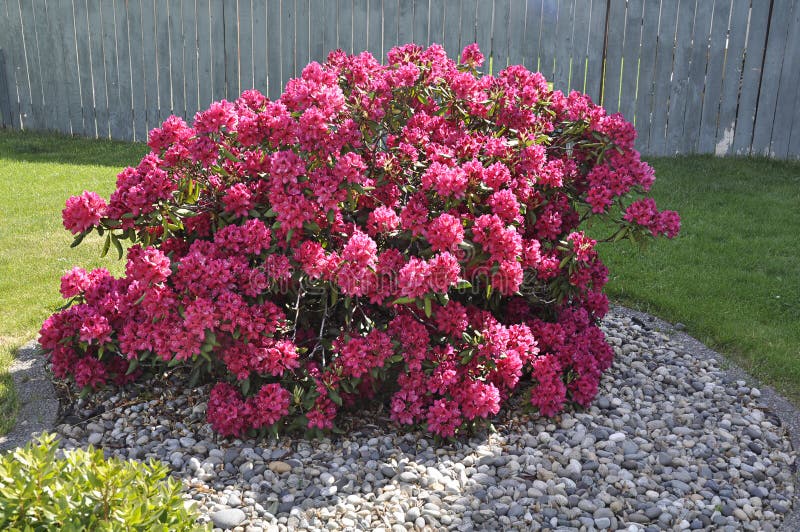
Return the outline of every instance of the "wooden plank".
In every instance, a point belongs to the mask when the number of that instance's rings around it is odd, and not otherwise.
[[[349,54],[353,54],[353,0],[338,0],[338,30],[337,35],[338,43],[338,47]]]
[[[496,0],[494,3],[494,10],[491,41],[494,72],[498,72],[508,66],[509,46],[509,22],[510,4],[509,0]]]
[[[147,132],[159,126],[159,73],[156,25],[157,25],[156,8],[156,0],[141,0],[141,17],[143,52],[143,61],[146,77],[145,81],[146,85],[145,97],[146,101],[146,124],[145,128]],[[146,134],[143,140],[147,140]]]
[[[557,20],[553,54],[554,60],[554,74],[551,80],[555,89],[560,90],[565,94],[569,94],[570,80],[570,74],[572,55],[573,32],[574,0],[560,0]]]
[[[65,105],[66,99],[64,80],[65,76],[64,67],[64,60],[61,33],[64,28],[63,20],[64,16],[57,13],[56,1],[37,0],[36,4],[37,18],[37,31],[40,48],[40,57],[45,108],[44,113],[46,120],[45,129],[69,134],[69,116]]]
[[[667,155],[674,155],[681,145],[684,128],[684,119],[686,106],[691,49],[687,46],[681,45],[690,42],[696,5],[695,0],[681,0],[679,6],[676,39],[677,44],[674,55],[673,78],[670,95],[667,128],[667,144],[668,150]]]
[[[0,47],[0,125],[4,128],[13,128],[12,111],[10,92],[10,88],[11,82],[7,73],[7,65],[5,57],[5,50]]]
[[[110,134],[109,123],[109,108],[108,91],[104,43],[104,34],[102,9],[99,1],[89,4],[89,26],[92,33],[90,37],[92,68],[92,75],[94,99],[95,116],[97,127],[97,137],[102,138],[108,138]]]
[[[601,97],[602,104],[609,113],[615,113],[619,111],[622,69],[622,60],[624,48],[624,44],[626,13],[626,7],[624,2],[611,2],[608,17],[607,43],[603,87],[603,93]]]
[[[497,71],[490,68],[491,64],[490,60],[492,48],[491,43],[491,36],[493,24],[493,10],[494,2],[478,1],[477,6],[476,19],[477,23],[476,34],[476,41],[480,49],[483,53],[485,57],[484,71],[489,72],[491,75]]]
[[[679,143],[676,147],[679,153],[696,153],[698,149],[700,122],[702,115],[702,104],[706,73],[708,62],[708,50],[712,18],[713,2],[705,1],[699,1],[697,5],[693,30],[691,60],[687,84],[686,105],[684,119],[684,130]]]
[[[114,2],[114,12],[116,41],[118,80],[118,104],[116,120],[112,120],[111,131],[111,136],[118,139],[130,141],[134,139],[134,125],[132,111],[132,88],[130,43],[128,13],[129,8],[125,3]]]
[[[792,159],[796,159],[800,158],[800,90],[797,91],[795,98],[796,98],[794,108],[792,114],[792,126],[790,136],[788,151],[788,158]]]
[[[58,49],[60,60],[56,70],[58,91],[56,104],[63,108],[63,125],[58,129],[67,134],[78,134],[82,129],[82,119],[80,95],[80,89],[78,80],[73,13],[71,0],[48,0],[48,23],[53,41],[53,46]]]
[[[587,93],[595,103],[601,102],[601,88],[604,71],[604,56],[605,34],[607,11],[607,3],[603,0],[591,0],[591,14],[589,24],[586,60],[586,75],[583,91]]]
[[[399,0],[398,11],[399,9],[398,28],[398,37],[397,44],[401,45],[413,42],[414,38],[413,26],[414,24],[414,0]],[[342,26],[340,20],[340,39]]]
[[[23,129],[24,107],[29,108],[29,89],[27,75],[25,69],[24,39],[18,1],[10,0],[4,0],[0,6],[0,13],[3,17],[2,23],[4,30],[0,36],[6,59],[6,78],[8,83],[11,112],[12,127],[16,129]]]
[[[28,127],[33,130],[42,129],[47,127],[45,112],[46,107],[44,101],[43,83],[40,62],[40,46],[37,28],[36,5],[32,1],[21,2],[23,27],[25,38],[25,50],[27,70],[30,89],[30,111],[28,117]]]
[[[459,54],[468,45],[477,42],[477,0],[462,0],[460,12],[460,34]],[[488,70],[488,51],[482,50],[487,57],[486,62],[486,70]]]
[[[651,120],[655,91],[654,77],[657,54],[657,44],[660,4],[660,0],[645,0],[644,8],[638,80],[635,113],[635,125],[638,134],[636,144],[637,149],[643,153],[647,153],[649,148]]]
[[[382,55],[385,61],[388,52],[394,47],[399,44],[398,31],[399,21],[400,15],[399,0],[383,0]]]
[[[714,153],[716,142],[716,134],[722,89],[723,71],[725,59],[725,48],[729,18],[731,9],[731,0],[716,0],[714,3],[707,71],[705,85],[703,93],[703,100],[697,149],[698,153]]]
[[[359,54],[367,49],[368,43],[367,36],[368,14],[368,7],[367,0],[353,0],[352,7],[353,19],[353,54]]]
[[[428,43],[428,18],[429,0],[414,0],[413,5],[413,15],[412,38],[413,42],[423,47],[426,47]]]
[[[569,89],[584,92],[588,43],[590,36],[591,8],[591,0],[575,0],[573,11],[573,30],[571,48],[571,65]]]
[[[308,0],[295,0],[296,7],[295,42],[296,51],[295,54],[295,62],[294,77],[301,76],[302,71],[310,61],[310,51],[309,4]]]
[[[320,13],[319,22],[324,27],[322,48],[323,50],[322,60],[326,60],[329,53],[335,50],[339,47],[337,34],[338,28],[338,9],[337,2],[333,0],[322,0],[323,8]]]
[[[170,68],[171,64],[170,51],[169,26],[169,4],[168,0],[157,0],[156,5],[156,43],[158,66],[158,95],[159,99],[158,116],[158,120],[156,127],[160,126],[172,113],[172,93]]]
[[[760,83],[762,75],[762,66],[769,22],[769,9],[759,8],[759,4],[753,6],[750,12],[750,23],[748,32],[736,123],[736,129],[734,133],[733,152],[738,155],[749,155],[751,151]]]
[[[184,70],[185,110],[184,119],[190,124],[194,116],[199,109],[199,55],[200,41],[203,35],[198,28],[197,5],[195,0],[183,0],[181,16],[182,20],[182,29],[184,36]]]
[[[309,6],[310,44],[310,61],[315,61],[321,63],[325,61],[329,50],[325,49],[324,42],[325,33],[332,27],[331,21],[324,17],[325,5],[325,0],[311,0]],[[334,2],[326,2],[332,5]],[[378,37],[380,42],[380,31]]]
[[[223,9],[224,49],[225,95],[225,99],[229,101],[235,100],[241,94],[240,75],[240,60],[239,33],[239,18],[238,1],[234,0],[235,1],[223,2]],[[287,59],[291,63],[294,59],[290,55]]]
[[[654,91],[648,149],[648,154],[659,156],[666,154],[667,150],[666,135],[667,117],[671,84],[671,80],[677,20],[678,0],[662,0],[661,7],[661,15],[658,32],[656,61],[654,75]]]
[[[80,88],[82,121],[83,127],[79,134],[86,137],[95,137],[97,133],[93,97],[93,83],[90,40],[87,4],[85,0],[76,0],[73,4],[76,35],[77,58],[79,66],[79,84]]]
[[[509,35],[509,64],[514,65],[520,65],[524,64],[525,57],[524,53],[525,31],[526,11],[528,6],[528,2],[523,2],[511,1],[509,11],[509,25],[508,29]]]
[[[769,149],[770,155],[780,159],[785,159],[790,155],[789,148],[795,108],[797,101],[797,89],[799,73],[797,66],[800,59],[800,7],[794,2],[792,9],[789,25],[786,45],[781,72],[779,88],[777,95],[776,108]]]
[[[644,0],[629,0],[626,13],[625,35],[623,49],[622,70],[619,109],[627,121],[634,123],[635,119],[636,100],[637,96],[636,91],[639,74],[639,62],[642,33]]]
[[[295,6],[293,0],[281,1],[281,79],[280,86],[284,87],[288,80],[294,77],[295,57]]]
[[[556,40],[557,40],[556,31],[560,6],[560,2],[545,0],[542,6],[542,12],[539,45],[539,70],[544,75],[548,82],[552,82],[555,74],[555,64]]]
[[[368,0],[367,5],[368,18],[365,30],[366,42],[366,49],[380,62],[382,58],[382,26],[383,22],[382,7],[382,0]]]
[[[210,8],[210,0],[196,0],[197,61],[198,103],[198,110],[206,109],[213,100],[213,86],[214,80],[212,71],[213,55],[213,45],[211,29]]]
[[[721,97],[717,129],[715,137],[716,143],[714,151],[716,155],[724,156],[732,154],[740,87],[743,71],[748,18],[750,6],[748,2],[738,1],[733,1],[729,24],[728,46],[723,74]]]
[[[255,1],[252,6],[252,12],[253,20],[252,24],[253,46],[253,83],[255,88],[265,95],[268,95],[268,64],[267,60],[268,42],[269,37],[267,33],[267,7],[265,2]]]
[[[216,0],[210,0],[210,5],[209,17],[211,40],[210,39],[211,61],[212,85],[212,101],[218,101],[230,98],[227,86],[226,66],[227,62],[227,54],[233,52],[227,52],[225,44],[225,8],[223,3]]]
[[[461,5],[460,0],[445,0],[442,2],[443,8],[443,45],[449,57],[456,61],[461,50],[460,44]]]
[[[445,8],[443,0],[431,0],[429,4],[429,10],[428,35],[427,39],[429,44],[437,44],[444,46],[445,35],[444,30],[444,10]]]
[[[792,7],[792,0],[774,0],[773,9],[773,14],[769,27],[769,35],[762,73],[751,151],[752,154],[771,155],[770,144],[773,126],[776,118],[777,101],[782,73],[783,61],[787,46],[790,15]],[[791,67],[797,69],[796,64]]]
[[[524,59],[523,63],[525,67],[532,71],[540,71],[540,65],[539,57],[540,51],[541,30],[543,15],[543,0],[532,0],[527,3],[525,25],[525,37],[523,45],[523,51]]]
[[[283,89],[283,85],[281,79],[281,52],[282,48],[281,27],[281,16],[280,7],[278,2],[267,2],[267,31],[268,45],[267,49],[268,65],[268,96],[272,99],[277,99],[280,95]]]
[[[128,18],[131,77],[132,81],[131,87],[132,93],[132,111],[134,140],[138,142],[147,141],[147,115],[146,94],[147,78],[152,75],[152,71],[144,61],[142,31],[142,0],[128,0]]]
[[[184,37],[182,24],[183,14],[183,10],[182,1],[189,1],[187,0],[173,0],[168,3],[169,34],[170,68],[171,106],[171,113],[177,116],[186,117],[185,100],[185,77],[184,54]]]
[[[108,136],[111,137],[118,130],[121,120],[119,115],[121,107],[120,98],[118,61],[116,43],[116,32],[113,0],[100,0],[100,15],[102,23],[102,29],[103,59],[105,71],[105,86],[108,110]]]
[[[254,42],[253,21],[252,5],[251,0],[238,0],[238,12],[237,10],[239,36],[238,40],[239,58],[240,65],[239,74],[240,83],[239,92],[255,87],[254,78],[253,49]]]

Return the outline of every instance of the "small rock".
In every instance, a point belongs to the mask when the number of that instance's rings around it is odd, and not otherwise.
[[[239,525],[246,520],[246,514],[241,509],[225,509],[211,514],[211,519],[215,527],[226,529],[231,529]]]
[[[292,470],[292,466],[285,462],[281,461],[271,461],[268,466],[271,471],[277,474],[282,474],[290,472]]]

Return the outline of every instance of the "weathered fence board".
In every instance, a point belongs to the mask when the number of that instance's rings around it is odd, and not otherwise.
[[[725,56],[725,48],[731,4],[731,0],[715,0],[713,8],[713,16],[711,28],[709,51],[705,85],[704,89],[697,150],[700,153],[713,153],[715,149],[715,138],[717,127],[717,118],[719,114]]]
[[[144,141],[148,131],[173,113],[191,122],[193,115],[217,99],[235,100],[244,89],[256,88],[276,99],[289,79],[298,75],[309,61],[324,61],[329,51],[338,47],[351,54],[366,50],[382,60],[393,45],[414,41],[421,45],[441,44],[453,59],[469,43],[477,42],[486,57],[485,72],[497,73],[511,63],[540,71],[558,90],[581,90],[612,112],[621,112],[638,129],[637,147],[648,156],[679,153],[764,154],[781,158],[800,158],[800,68],[800,0],[155,0],[0,0],[0,48],[5,65],[0,72],[0,126],[27,129],[49,129],[73,134]]]
[[[767,38],[767,32],[769,25],[769,11],[761,0],[754,0],[751,6],[744,65],[741,82],[741,90],[738,102],[738,111],[733,146],[734,153],[738,155],[749,155],[751,151],[758,99],[762,76],[762,65]]]
[[[678,4],[677,0],[664,0],[661,4],[661,11],[657,42],[657,53],[654,77],[654,94],[650,130],[650,138],[648,152],[654,155],[665,155],[667,151],[666,130],[668,118],[669,100],[671,86],[669,82],[672,71],[674,52]]]
[[[639,75],[636,93],[636,102],[634,115],[638,133],[636,145],[640,151],[646,152],[650,142],[650,126],[655,92],[655,65],[657,57],[658,31],[660,0],[645,0],[642,24],[641,43],[641,48],[639,52]]]
[[[676,150],[681,153],[695,153],[697,149],[705,81],[713,5],[713,1],[698,1],[696,7],[692,38],[692,44],[691,61],[687,81],[687,88],[684,99],[686,103],[682,139],[681,143]]]
[[[10,85],[7,79],[6,69],[5,50],[0,47],[0,126],[6,128],[13,127],[11,104],[11,99],[8,90]]]
[[[733,1],[730,17],[728,24],[729,30],[728,45],[723,73],[722,86],[715,139],[714,153],[718,155],[728,155],[732,153],[736,119],[745,52],[746,36],[746,31],[736,31],[732,26],[743,20],[747,20],[749,13],[749,3],[742,1]]]
[[[672,82],[670,88],[669,108],[667,114],[667,140],[668,150],[666,155],[672,155],[678,152],[679,148],[683,143],[683,130],[687,98],[687,92],[689,81],[689,72],[692,48],[682,43],[691,43],[695,11],[698,3],[694,0],[680,0],[678,11],[678,20],[676,32],[673,66]]]
[[[782,57],[782,65],[776,102],[776,109],[774,121],[770,126],[771,134],[770,144],[767,153],[772,156],[785,159],[787,156],[794,113],[784,112],[778,112],[783,109],[792,109],[797,98],[797,85],[800,80],[800,72],[798,68],[798,61],[800,61],[800,6],[794,5],[792,9],[791,17],[786,17],[790,18],[785,50]]]
[[[637,94],[637,84],[639,76],[640,45],[642,37],[643,14],[644,4],[643,0],[629,0],[626,12],[623,51],[620,80],[620,92],[621,96],[619,102],[619,111],[629,121],[634,123]]]
[[[614,113],[619,111],[622,69],[622,60],[624,45],[626,6],[626,2],[610,2],[610,8],[608,12],[607,31],[607,51],[605,59],[602,100],[602,104],[609,112]]]

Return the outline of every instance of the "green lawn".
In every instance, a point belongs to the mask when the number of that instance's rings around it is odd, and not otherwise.
[[[61,225],[61,212],[67,197],[87,189],[96,191],[107,197],[113,189],[117,173],[126,165],[136,164],[147,151],[146,146],[114,142],[74,139],[61,136],[0,131],[0,433],[6,433],[12,426],[16,400],[8,371],[13,354],[20,345],[36,337],[42,321],[62,302],[58,293],[60,275],[76,264],[87,268],[103,266],[119,273],[123,265],[111,258],[99,259],[99,239],[87,240],[75,249],[68,248],[73,238]]]
[[[653,193],[661,207],[679,210],[683,219],[682,234],[674,241],[661,240],[641,251],[626,243],[599,248],[611,271],[610,295],[618,301],[685,324],[690,333],[731,357],[758,378],[775,386],[800,405],[800,218],[800,163],[777,162],[760,159],[719,159],[699,156],[652,160],[658,178]],[[66,138],[54,135],[0,132],[0,433],[11,427],[15,400],[7,369],[16,347],[35,337],[42,321],[61,302],[58,293],[60,275],[75,264],[88,268],[103,266],[120,273],[123,265],[112,258],[99,259],[99,241],[89,239],[78,248],[70,249],[71,235],[62,228],[60,211],[67,197],[88,188],[108,197],[120,168],[137,162],[147,150],[143,145]]]
[[[683,231],[674,241],[660,240],[642,251],[627,243],[616,247],[604,243],[598,250],[612,273],[607,290],[611,298],[671,321],[685,323],[688,332],[731,358],[755,377],[777,388],[800,405],[800,163],[753,159],[692,156],[652,159],[657,178],[653,193],[660,207],[680,211]]]

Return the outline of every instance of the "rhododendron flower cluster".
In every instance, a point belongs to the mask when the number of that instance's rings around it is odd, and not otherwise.
[[[655,176],[633,147],[636,131],[619,115],[609,115],[582,93],[553,91],[541,75],[513,65],[490,77],[478,72],[485,59],[475,44],[468,46],[457,64],[437,44],[426,49],[410,44],[391,49],[386,65],[367,54],[330,53],[326,64],[310,63],[276,102],[251,89],[234,102],[217,101],[188,124],[174,116],[149,134],[150,153],[135,167],[122,171],[108,203],[91,191],[68,199],[63,224],[79,241],[94,230],[123,256],[122,241],[130,241],[124,277],[116,278],[103,269],[88,272],[74,267],[60,282],[67,306],[46,320],[40,337],[57,377],[72,379],[78,387],[96,388],[110,382],[121,384],[167,367],[184,366],[193,382],[214,382],[207,408],[208,423],[223,436],[263,435],[280,429],[329,430],[341,411],[383,401],[395,423],[421,425],[439,436],[452,437],[497,414],[511,393],[529,391],[531,408],[551,417],[571,403],[587,406],[596,394],[601,375],[612,364],[612,352],[597,324],[609,308],[602,290],[609,276],[597,252],[598,239],[583,233],[584,222],[598,216],[615,230],[605,241],[678,234],[679,217],[644,197]]]

